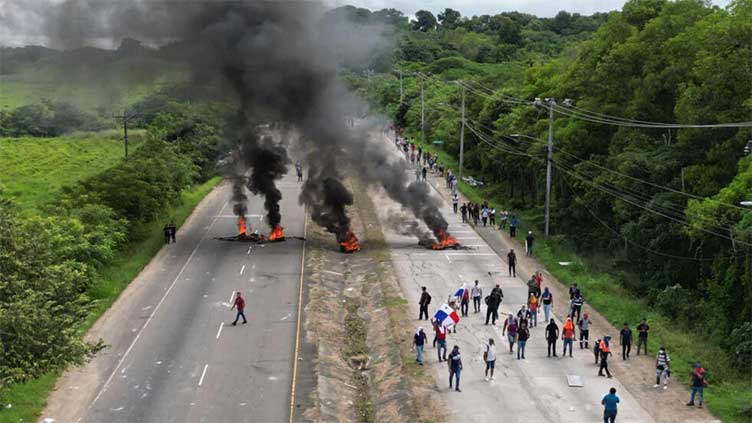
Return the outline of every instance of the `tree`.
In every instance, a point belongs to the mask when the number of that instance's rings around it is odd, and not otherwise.
[[[438,20],[443,28],[451,29],[455,28],[462,18],[460,12],[450,8],[446,8],[444,11],[438,14]]]
[[[436,19],[433,14],[429,11],[425,10],[419,10],[415,15],[416,19],[412,23],[412,29],[415,30],[425,32],[435,30],[437,23]]]

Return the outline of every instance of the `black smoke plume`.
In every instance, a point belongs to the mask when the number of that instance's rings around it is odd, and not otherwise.
[[[247,151],[242,152],[248,157],[246,161],[251,170],[247,188],[254,194],[260,194],[264,196],[264,205],[267,212],[267,224],[272,227],[280,224],[281,218],[279,203],[282,198],[282,193],[276,186],[276,181],[287,173],[287,166],[290,161],[284,148],[274,144],[271,137],[262,137],[260,142],[251,144]]]

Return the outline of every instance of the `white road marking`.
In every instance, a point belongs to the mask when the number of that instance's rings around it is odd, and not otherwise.
[[[165,300],[179,279],[189,263],[215,223],[217,219],[216,215],[215,217],[195,247],[173,281],[163,295],[129,346],[116,365],[115,368],[106,381],[96,396],[90,404],[89,409],[93,406],[109,386],[109,384],[129,354],[136,344],[144,330],[146,329],[158,310]],[[225,203],[220,211],[221,214],[228,203]]]
[[[208,368],[208,364],[205,364],[200,378],[198,384],[199,387],[202,386],[203,381],[207,370]]]
[[[336,275],[340,276],[344,276],[344,274],[343,273],[327,270],[323,270],[324,273],[327,273]]]
[[[247,251],[247,255],[250,255],[251,254],[252,246],[249,246]]]
[[[228,301],[228,303],[232,303],[232,300],[235,294],[235,291],[232,291],[230,298]]]
[[[221,322],[218,329],[215,339],[217,339],[219,338],[223,328],[224,324],[224,322]]]
[[[240,270],[239,274],[242,275],[245,269],[245,265],[243,265]]]
[[[448,254],[444,253],[446,254],[444,254],[447,260],[451,263],[451,259],[450,259]]]

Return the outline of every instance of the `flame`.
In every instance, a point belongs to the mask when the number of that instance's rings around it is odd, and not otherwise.
[[[342,241],[340,241],[340,248],[341,252],[346,253],[352,253],[360,250],[359,242],[357,238],[351,230],[347,229],[344,233],[342,237]]]
[[[273,242],[274,241],[284,241],[285,237],[283,232],[283,228],[279,225],[274,225],[271,231],[268,236],[268,240]]]
[[[439,243],[435,243],[430,247],[434,250],[442,250],[448,248],[453,248],[459,246],[459,242],[455,238],[448,234],[445,230],[441,229],[437,229],[434,233]]]
[[[246,224],[246,218],[243,216],[239,216],[238,219],[237,223],[239,234],[239,236],[244,238],[247,237]]]

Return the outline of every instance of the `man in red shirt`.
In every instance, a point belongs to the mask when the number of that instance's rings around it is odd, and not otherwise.
[[[244,312],[245,302],[242,296],[240,291],[237,291],[234,303],[231,309],[237,309],[237,312],[235,320],[232,324],[234,327],[241,316],[243,319],[243,324],[246,324],[247,322]]]

